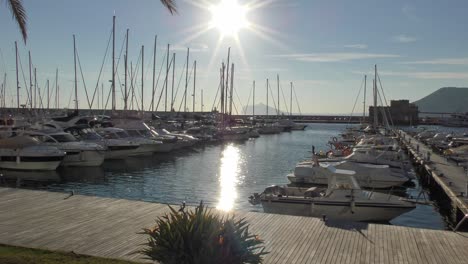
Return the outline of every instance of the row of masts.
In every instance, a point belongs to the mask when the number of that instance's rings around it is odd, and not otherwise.
[[[32,67],[31,53],[29,50],[29,89],[26,89],[27,97],[25,104],[21,104],[20,95],[20,63],[17,42],[15,42],[16,68],[16,108],[27,108],[33,109],[44,108],[50,109],[51,107],[60,108],[60,94],[58,80],[58,68],[56,69],[55,84],[55,94],[54,103],[50,103],[52,95],[50,92],[49,80],[47,79],[46,84],[47,94],[45,103],[42,99],[46,94],[41,95],[40,89],[37,83],[37,69]],[[128,44],[129,40],[129,29],[127,29],[125,36],[124,72],[123,110],[133,110],[135,105],[139,110],[146,111],[145,103],[144,84],[145,80],[144,63],[144,45],[141,46],[140,54],[141,62],[141,99],[139,104],[135,97],[136,67],[134,72],[132,61],[129,68]],[[160,98],[164,91],[164,111],[175,111],[174,105],[176,101],[174,96],[175,72],[175,53],[170,56],[170,44],[167,45],[166,66],[166,73]],[[196,100],[196,70],[197,64],[196,59],[193,63],[191,72],[189,74],[189,66],[190,50],[188,47],[185,66],[185,83],[183,97],[183,111],[188,111],[187,104],[187,96],[189,96],[189,80],[193,72],[192,111],[195,112]],[[115,16],[113,16],[112,39],[112,76],[109,94],[111,101],[111,111],[117,110],[116,85],[116,78],[118,65],[116,65],[115,42]],[[151,98],[148,111],[157,111],[159,106],[159,101],[156,103],[155,97],[157,84],[160,78],[156,79],[156,65],[157,35],[154,39],[152,81]],[[77,54],[76,39],[73,34],[74,85],[74,89],[72,93],[74,97],[73,109],[78,110],[79,108],[78,67],[79,59]],[[105,108],[104,101],[104,84],[101,82],[101,93],[99,93],[98,84],[91,101],[89,100],[88,93],[85,86],[86,95],[89,108],[92,109],[92,105],[96,94],[98,107]],[[6,108],[6,72],[3,81],[0,86],[0,105]],[[169,77],[172,66],[172,81],[170,102],[168,102]],[[203,111],[203,101],[200,107]],[[203,91],[201,91],[201,97],[203,97]],[[84,77],[82,71],[80,76]]]

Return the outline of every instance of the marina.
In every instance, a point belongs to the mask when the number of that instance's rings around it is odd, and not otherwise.
[[[468,263],[468,88],[462,88],[468,80],[468,59],[463,57],[463,28],[467,3],[430,4],[383,1],[379,3],[316,0],[272,1],[213,0],[205,1],[160,0],[124,1],[101,0],[95,3],[43,1],[6,0],[6,8],[12,15],[12,22],[0,15],[2,37],[0,46],[0,262],[22,264],[37,260],[26,252],[61,254],[82,264],[105,258],[112,262],[204,264],[233,263]]]

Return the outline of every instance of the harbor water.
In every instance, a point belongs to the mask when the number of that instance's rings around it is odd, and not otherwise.
[[[3,177],[9,179],[8,184],[12,184],[10,179],[17,179],[16,185],[21,188],[31,188],[88,195],[173,204],[185,203],[194,205],[202,201],[210,206],[225,210],[235,210],[262,211],[262,206],[252,206],[247,199],[253,192],[260,192],[269,185],[289,183],[285,175],[291,172],[299,161],[311,158],[311,149],[314,145],[317,151],[327,149],[326,145],[330,138],[336,136],[347,127],[343,124],[310,124],[305,131],[296,131],[274,135],[266,135],[244,142],[207,145],[167,154],[157,154],[145,157],[132,157],[125,160],[106,161],[102,167],[84,168],[61,168],[54,172],[33,172],[29,173],[9,171],[2,171]],[[447,229],[446,225],[436,206],[428,205],[418,205],[416,209],[392,220],[390,224],[435,229]],[[402,192],[415,197],[422,191],[416,180],[415,185]]]

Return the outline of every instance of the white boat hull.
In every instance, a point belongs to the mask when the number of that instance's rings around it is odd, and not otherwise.
[[[384,205],[370,201],[367,203],[362,203],[356,202],[353,210],[349,201],[317,201],[294,200],[286,198],[287,199],[271,200],[262,200],[262,205],[265,212],[268,213],[282,214],[313,217],[321,217],[325,216],[330,219],[353,221],[362,221],[366,222],[370,221],[377,222],[386,222],[402,214],[412,210],[415,208],[411,206],[393,205]]]
[[[51,171],[56,170],[59,165],[60,165],[61,161],[62,160],[57,160],[59,161],[48,161],[32,162],[22,161],[18,162],[14,161],[0,161],[0,168],[5,169],[11,170],[32,171],[38,170]]]
[[[104,162],[105,156],[105,151],[97,150],[82,150],[80,151],[67,151],[67,153],[61,165],[66,167],[73,166],[79,167],[82,166],[100,166]]]

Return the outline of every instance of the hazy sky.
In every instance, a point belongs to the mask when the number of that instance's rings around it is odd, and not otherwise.
[[[22,42],[19,30],[5,4],[0,6],[0,74],[7,73],[8,105],[16,105],[14,40],[17,40],[25,80],[29,83],[27,52],[31,51],[33,63],[37,70],[38,86],[44,91],[47,78],[52,86],[55,81],[55,68],[59,69],[61,107],[74,107],[70,97],[73,87],[73,49],[72,34],[76,35],[77,48],[88,92],[93,94],[112,28],[112,16],[116,14],[116,61],[120,58],[117,87],[123,83],[123,56],[120,52],[123,44],[126,29],[130,28],[129,47],[129,62],[137,63],[141,45],[145,46],[144,68],[145,78],[144,89],[146,110],[151,100],[152,64],[154,35],[158,36],[156,76],[161,67],[168,42],[176,56],[175,87],[180,86],[175,108],[178,110],[185,83],[184,68],[187,47],[191,48],[189,67],[197,59],[197,111],[200,107],[200,89],[204,90],[204,110],[211,109],[219,82],[219,68],[227,55],[227,47],[231,47],[231,62],[235,63],[234,87],[243,105],[247,103],[252,87],[252,80],[256,80],[256,103],[266,102],[266,78],[270,79],[276,101],[276,74],[280,75],[280,83],[289,104],[289,83],[293,81],[303,113],[344,113],[351,112],[365,73],[369,74],[368,91],[373,77],[373,65],[377,64],[387,99],[404,99],[417,100],[443,86],[468,86],[468,36],[465,29],[468,24],[468,0],[437,0],[357,0],[316,0],[238,1],[241,5],[257,6],[246,14],[251,26],[238,31],[238,43],[231,36],[221,39],[217,28],[206,30],[212,16],[209,10],[199,6],[215,5],[220,1],[177,1],[178,15],[171,16],[157,0],[40,0],[23,0],[28,16],[28,40],[26,45]],[[108,53],[100,83],[104,83],[105,98],[109,92],[111,75],[111,53]],[[79,71],[79,107],[85,109],[88,105],[81,76]],[[20,69],[21,102],[26,102],[25,83]],[[141,80],[141,68],[138,72],[136,97],[140,98]],[[165,74],[163,69],[156,92],[158,100]],[[122,107],[122,94],[118,88],[118,107]],[[359,99],[357,108],[362,111],[362,98]],[[238,109],[241,104],[235,94],[235,103]],[[164,109],[162,99],[159,110]]]

